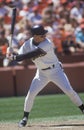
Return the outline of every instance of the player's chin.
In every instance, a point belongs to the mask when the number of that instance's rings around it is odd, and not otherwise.
[[[40,42],[42,42],[46,39],[45,38],[46,37],[41,38]]]

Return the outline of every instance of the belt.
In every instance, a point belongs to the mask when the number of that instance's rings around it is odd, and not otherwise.
[[[46,70],[51,69],[55,67],[54,63],[52,66],[47,68],[41,69],[42,70]]]

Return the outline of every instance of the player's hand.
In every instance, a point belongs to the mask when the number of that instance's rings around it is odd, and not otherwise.
[[[14,59],[14,55],[12,54],[8,57],[7,58],[11,61],[15,60]]]
[[[8,55],[9,53],[13,53],[14,52],[12,47],[8,47],[7,50]]]
[[[6,58],[10,59],[8,60],[13,60],[13,51],[14,53],[13,48],[9,47],[8,46],[6,54]]]

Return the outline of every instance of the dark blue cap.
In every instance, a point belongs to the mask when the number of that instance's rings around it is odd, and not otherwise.
[[[36,25],[32,27],[31,30],[32,35],[43,35],[47,33],[48,31],[47,29],[46,31],[42,25]]]

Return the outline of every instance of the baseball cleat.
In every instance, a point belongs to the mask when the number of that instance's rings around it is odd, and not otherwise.
[[[25,117],[20,121],[18,126],[21,127],[25,127],[27,123],[27,120],[29,120]]]

